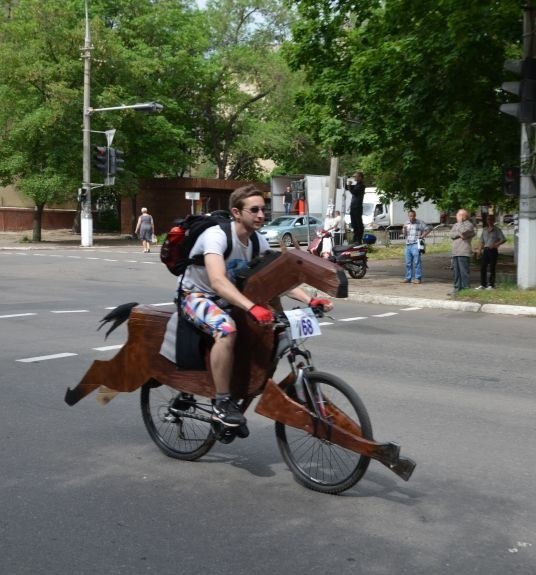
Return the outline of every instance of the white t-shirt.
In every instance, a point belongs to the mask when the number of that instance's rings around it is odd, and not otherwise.
[[[236,273],[246,268],[252,258],[253,248],[251,240],[245,246],[236,235],[235,222],[231,222],[232,250],[225,262],[227,278],[234,284],[236,283]],[[190,253],[190,257],[200,254],[218,254],[223,256],[227,247],[227,236],[220,226],[216,225],[207,229],[199,236]],[[213,298],[216,294],[210,285],[207,271],[205,266],[191,265],[187,267],[181,289],[188,291],[200,291]],[[257,233],[259,244],[259,255],[270,249],[265,237]],[[178,280],[180,286],[181,276]]]

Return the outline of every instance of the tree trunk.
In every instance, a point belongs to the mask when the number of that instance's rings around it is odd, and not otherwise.
[[[36,204],[34,208],[33,229],[33,236],[32,241],[37,242],[41,242],[41,238],[42,216],[44,208],[44,204]]]

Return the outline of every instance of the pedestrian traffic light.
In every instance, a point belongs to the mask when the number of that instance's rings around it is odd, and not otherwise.
[[[121,150],[113,148],[109,148],[109,175],[114,176],[119,173],[124,171],[124,160],[123,158],[124,152]]]
[[[531,124],[536,122],[536,58],[526,58],[522,60],[507,60],[504,64],[504,69],[520,76],[520,81],[508,82],[504,82],[501,87],[504,91],[520,96],[520,103],[505,103],[500,106],[500,111],[515,117],[522,123],[526,123]]]
[[[83,203],[87,200],[88,192],[87,188],[82,187],[78,189],[78,201],[79,203]]]
[[[108,148],[103,146],[94,146],[93,163],[94,167],[99,171],[107,175],[109,171],[109,159]]]
[[[520,194],[520,168],[516,166],[505,166],[503,169],[503,177],[502,186],[503,194],[508,197],[518,197]]]

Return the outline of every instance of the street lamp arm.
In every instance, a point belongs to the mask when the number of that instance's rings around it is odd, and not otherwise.
[[[88,107],[86,110],[86,114],[90,115],[96,112],[102,112],[123,110],[132,109],[136,111],[146,112],[153,113],[157,113],[162,111],[164,107],[163,105],[157,102],[148,102],[146,103],[141,103],[130,105],[125,105],[110,107],[100,108],[96,108]]]

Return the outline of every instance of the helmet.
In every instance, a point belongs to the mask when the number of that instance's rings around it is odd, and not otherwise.
[[[374,234],[366,233],[363,237],[363,243],[370,245],[375,244],[377,239],[375,235]]]

